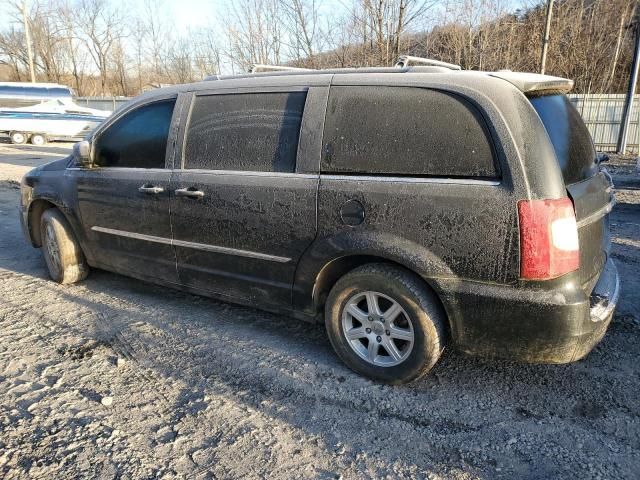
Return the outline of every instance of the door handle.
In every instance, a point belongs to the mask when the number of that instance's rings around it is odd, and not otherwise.
[[[164,192],[164,188],[151,185],[144,185],[140,187],[139,186],[138,191],[141,193],[145,193],[158,194]]]
[[[188,188],[184,188],[175,190],[175,195],[179,197],[197,198],[201,198],[205,195],[203,191],[198,190],[194,187],[190,187]]]

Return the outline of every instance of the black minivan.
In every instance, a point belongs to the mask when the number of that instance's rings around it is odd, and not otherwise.
[[[41,247],[52,279],[65,284],[83,280],[93,266],[163,285],[324,323],[334,349],[347,366],[380,382],[405,383],[428,373],[448,344],[470,353],[549,363],[570,362],[584,357],[605,334],[619,295],[619,277],[610,255],[608,215],[614,203],[611,178],[601,166],[586,126],[565,95],[573,83],[561,78],[522,73],[458,71],[440,65],[394,68],[290,71],[234,76],[156,90],[138,97],[107,120],[67,158],[32,170],[22,180],[21,211],[25,234],[34,247]]]

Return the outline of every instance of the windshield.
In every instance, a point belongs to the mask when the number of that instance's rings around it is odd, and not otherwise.
[[[541,119],[551,140],[566,184],[574,183],[589,177],[597,171],[596,158],[596,153],[591,136],[579,113],[565,95],[549,95],[532,98],[530,100]]]

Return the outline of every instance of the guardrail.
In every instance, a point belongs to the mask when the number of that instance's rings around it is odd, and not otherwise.
[[[625,96],[624,94],[569,94],[568,97],[582,115],[583,119],[589,130],[596,146],[599,151],[614,152],[616,148],[617,138],[620,126]],[[640,95],[636,95],[632,112],[628,136],[628,153],[637,154],[640,150]],[[126,97],[77,97],[76,102],[80,105],[103,110],[116,110],[131,99]]]

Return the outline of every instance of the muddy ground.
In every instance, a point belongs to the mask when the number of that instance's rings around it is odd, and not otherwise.
[[[297,478],[537,478],[637,478],[640,465],[640,181],[631,168],[617,194],[619,202],[612,213],[613,253],[623,279],[620,307],[603,342],[584,361],[564,366],[524,365],[506,361],[468,357],[449,348],[427,379],[409,387],[388,387],[375,384],[345,369],[333,353],[322,327],[157,287],[96,269],[83,284],[62,286],[49,282],[40,252],[26,244],[19,227],[17,211],[19,192],[14,182],[28,167],[57,157],[67,146],[17,148],[5,144],[0,145],[0,477],[9,478]]]

